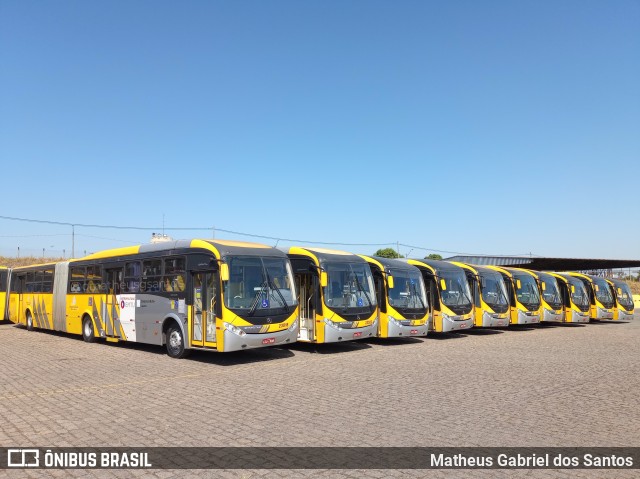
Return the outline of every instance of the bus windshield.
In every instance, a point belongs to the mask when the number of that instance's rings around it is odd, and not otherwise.
[[[584,282],[578,279],[570,278],[569,280],[571,292],[571,299],[574,304],[580,309],[584,311],[588,310],[590,302],[588,292],[584,284]]]
[[[416,271],[408,269],[402,269],[390,268],[389,273],[393,277],[394,287],[388,289],[388,300],[390,305],[397,309],[414,309],[421,310],[426,312],[428,306],[427,305],[426,293],[423,279],[420,271]]]
[[[442,289],[439,283],[440,291],[442,301],[446,306],[456,308],[456,314],[465,314],[470,310],[472,305],[471,294],[465,274],[462,270],[458,271],[452,270],[443,270],[438,272],[439,280],[445,280],[446,289]]]
[[[500,313],[506,312],[509,306],[506,286],[503,277],[499,273],[487,272],[482,271],[480,274],[481,282],[481,293],[484,300],[495,312]]]
[[[372,275],[369,267],[367,263],[327,262],[322,265],[327,274],[328,279],[327,286],[323,288],[325,304],[330,308],[345,310],[353,310],[353,312],[374,311],[376,304],[376,298]]]
[[[609,308],[613,307],[614,303],[608,283],[604,279],[600,278],[594,278],[593,280],[595,287],[595,294],[596,298],[605,308]]]
[[[545,302],[550,305],[554,309],[558,309],[562,307],[562,301],[560,291],[556,280],[553,276],[541,273],[539,276],[542,286],[542,296]]]
[[[625,309],[629,310],[633,309],[633,300],[632,293],[627,283],[621,282],[615,282],[614,287],[616,292],[616,296],[618,301]]]
[[[534,310],[540,307],[540,297],[537,283],[533,276],[525,273],[515,273],[514,276],[519,287],[516,286],[516,299],[526,306],[531,310]]]
[[[288,313],[297,303],[293,288],[294,282],[289,262],[285,258],[269,257],[232,256],[224,258],[229,267],[229,280],[224,282],[224,297],[226,307],[230,309],[241,310],[244,315],[257,315],[274,314],[274,310],[283,310]]]

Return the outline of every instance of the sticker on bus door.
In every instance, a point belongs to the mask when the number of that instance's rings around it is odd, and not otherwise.
[[[127,340],[132,341],[136,340],[135,324],[136,302],[136,295],[117,295],[117,299],[120,310],[119,320]]]

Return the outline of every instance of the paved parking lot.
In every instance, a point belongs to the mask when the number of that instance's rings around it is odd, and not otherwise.
[[[353,342],[322,347],[302,344],[280,349],[265,349],[226,354],[196,353],[186,360],[169,359],[160,348],[132,344],[84,343],[80,338],[49,332],[30,332],[7,323],[0,324],[0,354],[4,362],[0,374],[0,446],[430,446],[640,446],[639,373],[640,319],[630,323],[546,326],[499,331],[470,331],[418,340]],[[130,477],[188,477],[195,474],[205,477],[386,477],[390,475],[419,477],[635,477],[637,471],[500,471],[496,470],[430,471],[102,471],[27,471],[31,477],[67,476]],[[11,471],[10,477],[24,477],[24,471]]]

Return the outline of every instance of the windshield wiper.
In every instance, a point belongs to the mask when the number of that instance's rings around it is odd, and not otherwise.
[[[259,299],[262,297],[262,294],[265,289],[268,289],[268,283],[265,279],[262,284],[259,291],[258,292],[255,297],[251,307],[248,313],[249,317],[253,315],[257,307]]]
[[[418,293],[417,288],[415,282],[411,284],[415,297],[417,297],[420,302],[422,306],[422,308],[425,308],[426,310],[426,306],[424,303],[422,299]],[[411,279],[410,280],[411,282]]]
[[[284,297],[281,292],[279,287],[273,282],[268,272],[268,270],[265,270],[267,278],[268,284],[270,285],[271,289],[276,291],[278,295],[279,295],[283,305],[283,306],[288,314],[289,311],[289,307]]]
[[[367,300],[372,311],[373,311],[373,304],[369,296],[360,283],[357,274],[352,270],[352,274],[354,275],[356,283],[361,292],[363,292]]]

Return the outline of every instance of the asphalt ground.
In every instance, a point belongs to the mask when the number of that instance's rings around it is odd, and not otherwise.
[[[84,343],[80,337],[45,331],[29,332],[10,323],[0,323],[0,354],[4,362],[0,372],[0,447],[210,446],[439,446],[554,447],[640,446],[639,372],[640,321],[636,312],[636,320],[628,323],[593,323],[585,325],[545,325],[504,330],[473,330],[458,334],[431,335],[423,339],[361,341],[331,345],[295,344],[285,348],[270,348],[223,354],[196,352],[184,360],[170,359],[160,347],[123,343]],[[0,470],[6,477],[284,477],[499,477],[636,478],[639,471],[635,470],[159,470]]]

